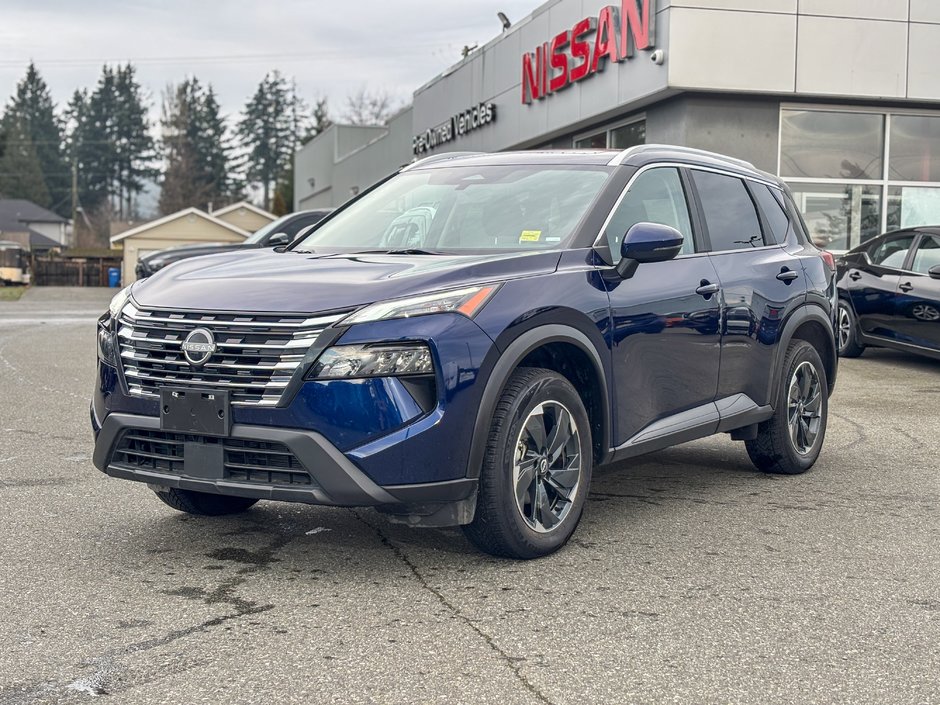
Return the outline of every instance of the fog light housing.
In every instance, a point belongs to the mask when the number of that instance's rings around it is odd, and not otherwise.
[[[348,379],[378,377],[403,377],[429,375],[434,374],[433,359],[428,345],[424,343],[404,343],[384,344],[342,345],[329,348],[322,353],[309,372],[308,379]]]
[[[103,324],[99,324],[97,334],[97,343],[98,359],[102,362],[111,366],[117,366],[116,343],[115,336],[110,328]]]

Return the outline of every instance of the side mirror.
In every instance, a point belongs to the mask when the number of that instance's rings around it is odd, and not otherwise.
[[[940,280],[940,263],[929,268],[928,274],[931,279],[935,279]]]
[[[266,246],[269,247],[277,247],[286,245],[290,243],[291,239],[287,233],[279,232],[272,235],[268,240]]]
[[[647,222],[641,222],[633,225],[626,234],[621,244],[621,259],[616,268],[618,275],[624,279],[632,277],[638,265],[644,263],[667,261],[677,256],[681,250],[684,238],[680,232],[670,226]]]

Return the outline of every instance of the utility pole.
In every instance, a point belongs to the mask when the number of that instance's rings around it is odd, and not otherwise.
[[[74,154],[72,158],[71,171],[72,180],[71,187],[72,205],[71,209],[72,217],[72,246],[76,246],[78,243],[77,231],[78,221],[78,188],[77,165],[77,160]]]

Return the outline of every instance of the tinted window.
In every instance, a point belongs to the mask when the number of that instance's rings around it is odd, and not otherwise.
[[[758,247],[764,244],[757,212],[742,180],[738,178],[704,171],[692,170],[693,178],[701,200],[712,251],[734,250],[750,247]]]
[[[940,264],[940,237],[933,235],[924,235],[915,254],[912,266],[912,271],[920,273],[927,274],[931,268]]]
[[[694,251],[694,244],[687,203],[679,174],[675,168],[657,168],[641,173],[630,187],[629,191],[618,206],[607,227],[606,234],[613,258],[618,260],[622,240],[627,231],[635,224],[641,222],[649,222],[671,226],[680,232],[684,239],[682,253],[686,254]]]
[[[870,248],[868,254],[873,264],[885,267],[898,269],[902,268],[905,260],[914,240],[914,234],[897,237],[889,238]]]
[[[770,188],[762,184],[752,182],[750,186],[755,198],[769,225],[776,244],[785,242],[790,225],[789,218],[778,200],[772,193]]]

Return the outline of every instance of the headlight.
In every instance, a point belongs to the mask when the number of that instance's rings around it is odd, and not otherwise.
[[[109,305],[109,311],[112,319],[117,318],[121,310],[127,302],[129,298],[130,286],[128,286],[117,293],[112,299]]]
[[[396,300],[374,303],[352,314],[342,321],[339,325],[347,325],[382,320],[410,317],[445,312],[456,312],[472,318],[498,289],[498,285],[470,287]]]
[[[315,379],[343,379],[372,377],[425,375],[433,373],[433,362],[429,347],[424,343],[395,344],[342,345],[329,348],[321,354],[310,371],[308,378]]]

